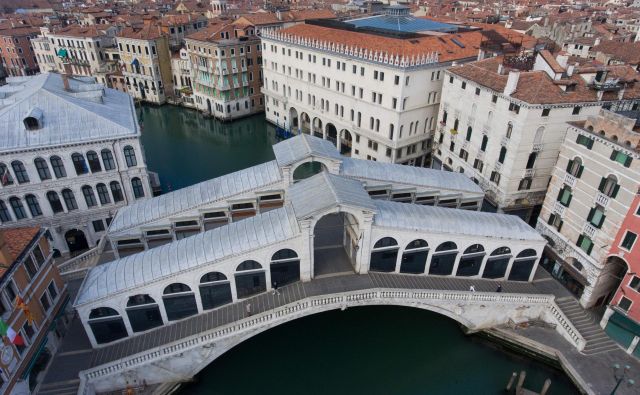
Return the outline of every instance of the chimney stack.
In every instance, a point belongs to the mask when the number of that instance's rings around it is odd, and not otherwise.
[[[509,96],[514,92],[516,91],[519,79],[520,72],[518,71],[510,71],[508,77],[508,79],[503,92],[505,95]]]
[[[71,73],[70,70],[70,65],[67,61],[63,61],[63,73],[61,74],[64,88],[64,90],[68,92],[71,91],[69,81],[69,77]]]

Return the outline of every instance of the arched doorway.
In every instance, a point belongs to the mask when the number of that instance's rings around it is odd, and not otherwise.
[[[628,265],[626,261],[618,256],[611,256],[606,259],[605,270],[609,275],[600,276],[606,282],[601,285],[603,288],[603,294],[596,300],[595,306],[609,305],[621,283],[625,277],[628,271]]]
[[[318,118],[314,118],[312,126],[313,130],[313,135],[317,137],[322,138],[324,138],[322,121]]]
[[[344,129],[340,131],[340,153],[343,155],[351,157],[352,143],[352,138],[351,134],[348,130]]]
[[[72,229],[65,233],[65,238],[69,251],[71,254],[86,250],[88,249],[88,243],[84,234],[81,230],[76,229]]]
[[[313,230],[314,238],[314,277],[331,275],[338,273],[349,273],[354,271],[356,260],[356,256],[359,249],[358,244],[361,237],[358,223],[354,216],[348,213],[340,212],[325,215],[317,221]]]
[[[293,173],[293,179],[294,183],[312,176],[319,173],[323,171],[327,171],[326,167],[323,163],[319,162],[312,161],[310,162],[306,162],[296,167]]]
[[[326,138],[333,143],[333,145],[337,147],[337,130],[335,126],[331,123],[327,123],[326,126]]]
[[[310,134],[311,132],[311,127],[310,118],[308,114],[303,112],[300,117],[301,121],[301,132],[306,134]]]
[[[298,134],[299,128],[299,122],[298,113],[296,109],[292,107],[289,111],[289,128],[292,134]]]

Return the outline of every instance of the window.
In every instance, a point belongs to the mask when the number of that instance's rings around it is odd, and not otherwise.
[[[506,147],[501,147],[499,155],[498,162],[502,164],[503,162],[504,164],[505,156],[506,158],[507,151]]]
[[[577,243],[576,243],[578,247],[588,254],[590,254],[593,248],[594,244],[592,240],[586,235],[583,234],[579,236]]]
[[[544,109],[543,109],[542,113],[542,117],[548,117],[550,113],[551,108],[546,108]]]
[[[483,169],[483,164],[482,160],[478,159],[475,159],[473,167],[479,171],[481,174]]]
[[[69,189],[66,189],[62,191],[63,198],[68,211],[70,211],[74,210],[78,208],[73,192]]]
[[[490,180],[490,181],[494,182],[497,185],[499,185],[501,176],[499,172],[494,171],[491,173]]]
[[[472,132],[472,127],[470,126],[468,126],[466,136],[466,141],[470,141],[471,140]]]
[[[51,303],[48,295],[46,292],[40,297],[40,301],[44,311],[47,312],[48,312],[51,307]]]
[[[56,178],[61,178],[66,177],[66,171],[64,167],[64,164],[62,160],[59,156],[52,156],[50,159],[51,165],[55,174]]]
[[[593,140],[590,138],[586,136],[582,135],[578,135],[576,139],[576,143],[584,146],[588,148],[589,149],[591,149],[593,145]]]
[[[520,106],[514,103],[509,103],[509,108],[508,106],[509,111],[516,112],[514,113],[519,114]]]
[[[122,189],[118,181],[111,181],[110,186],[111,192],[113,196],[114,202],[119,202],[124,200]]]
[[[616,198],[620,188],[620,185],[617,184],[617,179],[614,175],[610,175],[602,178],[598,188],[599,191],[605,195],[612,198]]]
[[[36,244],[36,245],[32,251],[34,257],[36,261],[37,265],[39,265],[39,266],[43,264],[45,260],[45,258],[39,245]]]
[[[100,161],[96,152],[94,151],[90,151],[86,153],[87,160],[92,173],[98,172],[102,171]]]
[[[522,179],[521,180],[519,184],[518,189],[519,190],[527,190],[531,188],[532,180],[532,178],[530,177],[526,177]]]
[[[12,197],[8,200],[11,206],[16,219],[19,220],[27,218],[27,215],[22,203],[20,199],[16,197]]]
[[[479,96],[480,94],[480,88],[476,88],[475,91],[475,95]]]
[[[95,232],[101,232],[105,230],[104,222],[101,220],[94,220],[93,222],[92,220],[92,225]]]
[[[484,152],[486,149],[488,142],[488,138],[485,134],[482,139],[482,141],[481,145],[480,150]]]
[[[4,222],[8,222],[12,221],[12,219],[10,215],[7,207],[4,201],[0,200],[0,221]]]
[[[394,85],[399,85],[400,77],[397,75],[395,75],[394,80]]]
[[[548,221],[548,224],[554,227],[559,231],[560,231],[563,224],[563,220],[562,219],[559,215],[555,214],[551,214]]]
[[[72,154],[72,159],[77,176],[78,175],[80,175],[88,173],[88,169],[84,158],[81,154],[77,153],[73,153],[75,154]]]
[[[580,113],[581,109],[581,107],[579,106],[575,106],[572,111],[572,115],[578,115]]]
[[[624,152],[613,149],[610,159],[621,164],[625,167],[630,167],[630,165],[632,161],[632,157]]]
[[[134,195],[136,199],[144,197],[144,189],[141,181],[138,177],[134,177],[131,181],[132,186]]]
[[[112,153],[109,149],[103,149],[101,152],[102,160],[106,171],[115,169],[115,162]]]
[[[492,95],[492,103],[497,103],[498,96],[496,95]]]
[[[568,163],[566,171],[571,175],[577,178],[580,178],[582,174],[584,167],[580,158],[578,157],[568,161]]]
[[[14,173],[19,184],[28,183],[29,179],[28,174],[25,167],[23,163],[19,161],[12,161],[11,165],[14,171]]]
[[[36,196],[32,194],[30,194],[25,196],[25,199],[30,212],[32,217],[37,217],[43,214],[40,207]]]
[[[628,311],[632,304],[632,301],[624,296],[623,295],[618,303],[618,307],[623,310],[626,311]]]
[[[620,245],[622,249],[623,248],[629,251],[632,249],[636,240],[637,236],[636,234],[630,231],[627,231]]]
[[[0,163],[0,173],[1,181],[3,186],[11,185],[14,183],[13,178],[8,168],[4,163]]]
[[[49,191],[46,195],[51,207],[54,214],[57,213],[64,212],[63,207],[61,202],[57,193],[53,191]]]
[[[571,201],[572,197],[572,193],[571,188],[567,186],[563,186],[558,195],[557,199],[560,203],[566,207],[568,207]]]
[[[512,122],[508,122],[506,133],[506,137],[509,138],[511,138],[512,133],[513,129],[513,125]]]
[[[44,159],[40,158],[35,158],[34,163],[36,168],[40,179],[43,181],[50,179],[51,179],[51,174],[49,170],[47,163]]]
[[[32,279],[33,279],[37,273],[38,272],[38,268],[33,261],[29,255],[24,261],[24,265],[27,272],[31,280]]]
[[[634,275],[630,281],[628,285],[628,287],[636,291],[636,292],[640,292],[640,277]]]
[[[82,187],[82,192],[84,196],[87,206],[88,208],[93,207],[97,205],[97,203],[93,190],[90,186],[86,185]]]
[[[124,151],[125,160],[126,160],[127,167],[132,167],[137,165],[137,162],[135,152],[132,146],[126,146],[123,151]]]
[[[590,209],[590,211],[587,218],[587,221],[597,228],[600,229],[602,226],[606,217],[604,213],[605,208],[599,205],[596,205],[596,207]]]
[[[526,169],[531,169],[534,167],[537,156],[536,152],[532,152],[529,156],[526,165]]]
[[[102,205],[110,203],[110,196],[107,188],[105,184],[101,183],[96,185],[96,190],[97,190],[100,202]]]

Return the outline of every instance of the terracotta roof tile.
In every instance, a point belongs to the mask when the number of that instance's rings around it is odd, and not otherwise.
[[[14,228],[0,229],[0,240],[4,240],[5,245],[1,248],[5,248],[12,262],[8,262],[8,266],[20,256],[25,249],[39,232],[41,228],[38,226],[34,227],[26,227]],[[0,266],[0,278],[8,268]]]

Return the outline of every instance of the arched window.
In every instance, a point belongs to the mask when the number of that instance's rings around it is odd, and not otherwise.
[[[468,126],[466,136],[466,141],[470,141],[472,136],[472,127],[470,126]]]
[[[37,170],[40,180],[43,181],[51,179],[51,174],[47,163],[43,158],[37,157],[34,161],[35,166]]]
[[[0,200],[0,221],[2,221],[2,223],[11,222],[12,220],[11,216],[7,207],[4,201]]]
[[[396,264],[399,248],[397,241],[393,238],[389,237],[384,237],[376,242],[371,253],[370,266],[369,270],[372,271],[391,272],[395,271]]]
[[[100,202],[103,205],[108,204],[111,202],[109,192],[105,184],[104,183],[100,183],[96,185],[96,188]]]
[[[485,255],[485,251],[483,246],[479,244],[474,244],[466,249],[463,254],[460,260],[456,274],[456,276],[462,276],[466,277],[475,276],[479,274],[480,267]]]
[[[607,177],[603,177],[598,188],[600,192],[609,197],[614,198],[617,196],[620,186],[617,182],[617,178],[613,175],[608,175]]]
[[[125,146],[123,150],[127,167],[133,167],[137,165],[137,161],[134,148],[131,146]]]
[[[531,169],[534,167],[536,159],[537,159],[537,153],[535,152],[531,152],[529,155],[528,160],[526,164],[526,169]]]
[[[503,164],[507,153],[507,150],[505,146],[501,147],[499,155],[498,162],[502,164],[502,162]]]
[[[68,212],[74,210],[78,208],[73,192],[69,189],[63,189],[62,194]]]
[[[542,126],[537,129],[535,134],[533,143],[536,144],[541,144],[543,139],[545,128]]]
[[[107,171],[115,169],[115,163],[113,155],[111,151],[110,150],[105,148],[101,152],[102,160],[104,165],[105,171]]]
[[[36,196],[32,194],[29,194],[25,196],[25,198],[26,202],[32,217],[37,217],[41,215],[42,215],[42,213],[38,200]]]
[[[53,169],[55,177],[58,178],[62,178],[67,176],[63,161],[62,160],[59,156],[52,156],[50,159],[51,165]]]
[[[24,165],[21,161],[16,160],[11,163],[12,168],[13,168],[16,179],[17,180],[19,184],[27,183],[30,181],[29,178],[28,174]]]
[[[511,138],[512,133],[513,129],[513,125],[512,122],[508,122],[506,133],[506,137],[509,138]]]
[[[88,151],[86,155],[89,166],[92,173],[99,172],[102,170],[99,158],[96,152],[94,151]]]
[[[91,186],[85,185],[82,187],[82,191],[86,203],[89,208],[96,206],[97,204],[93,190]]]
[[[584,167],[582,164],[582,161],[580,157],[576,157],[573,159],[568,161],[568,163],[566,171],[571,175],[577,178],[580,178],[582,174]]]
[[[131,181],[132,187],[135,199],[144,197],[144,189],[141,181],[139,177],[135,177],[131,179]]]
[[[133,331],[136,332],[141,332],[163,325],[163,323],[159,307],[155,300],[147,294],[140,294],[129,297],[126,307],[126,312]]]
[[[122,189],[118,181],[114,181],[110,182],[110,187],[113,198],[116,203],[124,200]]]
[[[427,258],[429,250],[428,244],[425,240],[417,239],[408,244],[404,249],[401,261],[400,270],[401,273],[405,273],[420,274],[425,272]]]
[[[73,153],[72,156],[72,161],[77,175],[80,175],[88,173],[88,169],[86,164],[85,159],[81,154],[77,153]]]
[[[525,249],[519,253],[516,257],[513,262],[512,267],[508,276],[508,280],[513,281],[529,281],[529,278],[531,275],[536,262],[538,260],[537,253],[534,249]]]
[[[230,283],[225,275],[219,272],[209,272],[201,277],[199,287],[203,309],[206,310],[212,309],[225,304],[232,302],[232,296]]]
[[[46,195],[52,210],[54,214],[59,213],[64,211],[63,207],[58,195],[55,191],[48,191]]]
[[[290,249],[283,249],[276,252],[272,257],[270,265],[271,279],[272,285],[282,286],[291,283],[295,282],[300,280],[300,260],[296,252]]]
[[[429,274],[434,275],[451,275],[452,273],[456,258],[458,253],[457,246],[454,242],[448,241],[438,246],[432,256],[429,270]]]
[[[19,220],[27,218],[27,214],[21,201],[19,198],[14,196],[9,199],[9,202],[12,208],[14,215],[17,220]]]
[[[0,162],[0,179],[2,183],[3,186],[11,185],[14,183],[13,178],[6,164]]]
[[[108,343],[128,336],[128,334],[123,319],[115,309],[107,307],[100,307],[91,310],[88,321],[90,327],[95,339],[98,344]]]
[[[178,320],[198,313],[195,296],[190,287],[182,283],[173,283],[164,288],[163,294],[163,301],[168,319],[169,321]]]
[[[486,151],[487,146],[488,142],[488,138],[485,134],[482,139],[480,150],[484,152],[485,151]]]
[[[457,119],[455,119],[453,128],[456,132],[458,130],[459,122],[459,120]]]
[[[266,291],[266,281],[265,272],[261,265],[257,262],[252,260],[247,260],[238,265],[235,276],[236,288],[238,298],[245,298]]]
[[[486,265],[482,275],[483,278],[493,279],[504,278],[509,262],[511,258],[511,252],[510,248],[505,246],[497,248],[493,251],[487,259]]]

